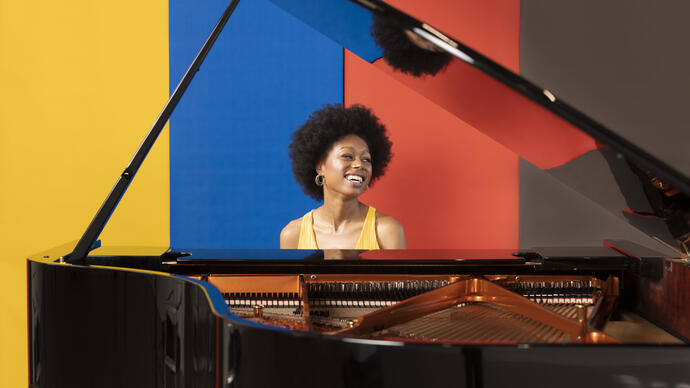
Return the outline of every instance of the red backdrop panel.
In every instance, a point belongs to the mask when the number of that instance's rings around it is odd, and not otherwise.
[[[345,105],[359,103],[371,108],[388,128],[394,145],[394,156],[386,175],[362,197],[363,201],[400,220],[405,228],[409,248],[495,248],[518,249],[518,156],[481,133],[454,115],[387,75],[381,69],[362,60],[350,52],[345,53]]]

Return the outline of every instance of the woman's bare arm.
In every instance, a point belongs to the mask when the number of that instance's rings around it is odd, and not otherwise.
[[[402,224],[393,217],[377,212],[377,222],[376,229],[379,245],[381,249],[406,249],[406,243],[404,230]]]
[[[280,237],[280,249],[297,249],[299,240],[300,231],[301,219],[297,219],[292,221],[285,226],[281,232]]]

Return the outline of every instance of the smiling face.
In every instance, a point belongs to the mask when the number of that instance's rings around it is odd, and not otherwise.
[[[318,174],[324,176],[324,191],[329,190],[348,196],[358,197],[367,189],[372,175],[372,163],[371,156],[368,145],[363,139],[356,135],[348,135],[335,142],[328,151],[323,161],[319,163],[316,170]]]

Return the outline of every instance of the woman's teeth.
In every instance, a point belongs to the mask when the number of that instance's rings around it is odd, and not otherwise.
[[[346,178],[348,180],[354,182],[362,183],[363,182],[363,178],[361,176],[355,175],[347,175]]]

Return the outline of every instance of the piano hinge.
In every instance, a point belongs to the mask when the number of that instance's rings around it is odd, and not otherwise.
[[[653,239],[658,242],[665,246],[679,255],[679,257],[675,260],[686,264],[690,263],[690,252],[687,245],[685,241],[678,241],[679,245],[683,249],[682,251],[676,247],[669,244],[656,236],[652,236]]]

